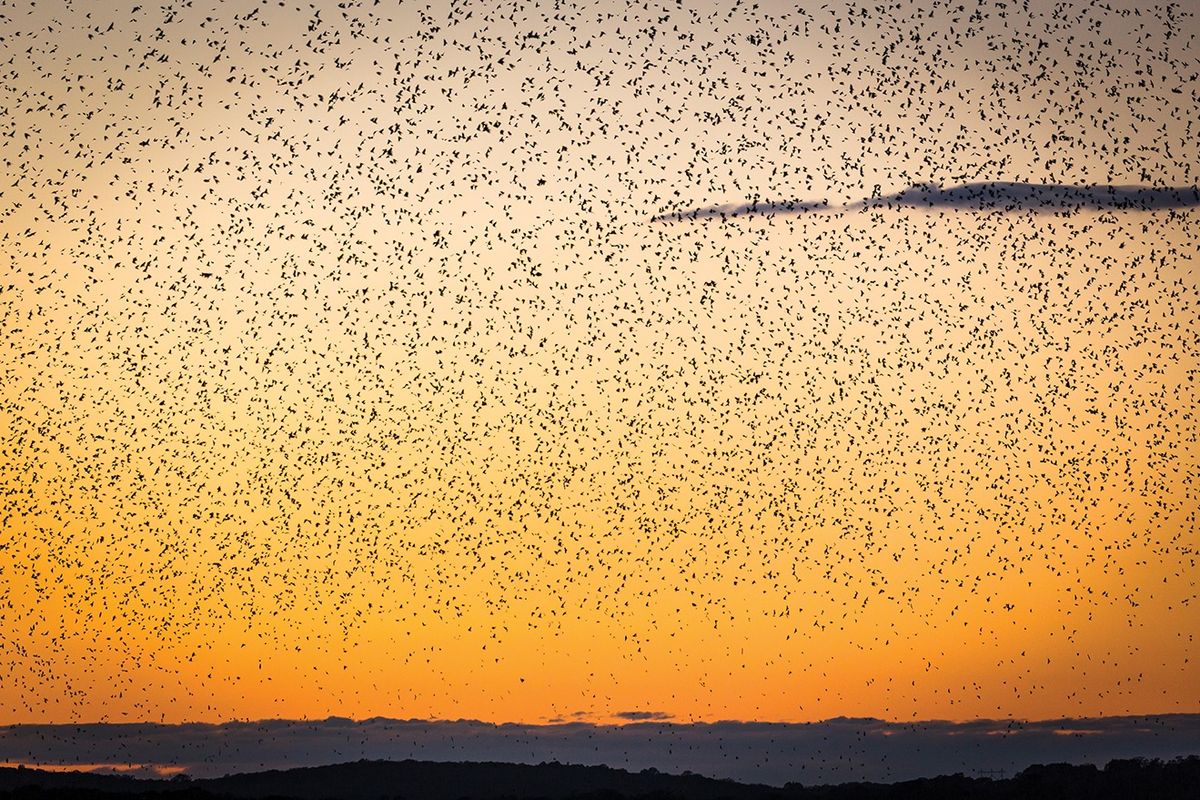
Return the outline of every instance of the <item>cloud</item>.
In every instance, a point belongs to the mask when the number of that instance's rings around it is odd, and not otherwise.
[[[893,194],[869,198],[838,206],[822,202],[796,200],[720,205],[658,215],[654,221],[674,221],[714,217],[725,218],[754,215],[799,214],[816,212],[905,207],[973,211],[1033,211],[1037,212],[1119,210],[1129,211],[1190,208],[1200,206],[1200,190],[1196,187],[1167,187],[1100,185],[1045,184],[1018,182],[976,182],[945,188],[935,184],[918,184]]]
[[[684,219],[723,218],[761,214],[798,214],[821,211],[838,211],[841,206],[831,206],[825,201],[810,201],[790,200],[773,202],[754,202],[747,204],[731,204],[712,206],[662,214],[653,217],[651,221],[679,221]]]
[[[615,717],[632,721],[662,721],[671,719],[673,716],[665,712],[657,711],[624,711],[615,713]]]
[[[918,185],[886,197],[860,201],[845,207],[849,209],[858,207],[869,208],[893,205],[968,210],[1040,211],[1049,210],[1151,210],[1200,206],[1200,192],[1194,187],[1165,187],[1096,185],[1042,184],[1015,182],[980,182],[945,188],[932,184]]]
[[[1156,716],[1066,719],[1040,721],[980,720],[961,723],[941,721],[899,723],[867,718],[840,718],[814,723],[719,722],[683,723],[620,716],[633,724],[599,725],[581,722],[541,725],[392,719],[246,722],[172,725],[138,724],[29,725],[0,727],[0,763],[30,765],[110,765],[166,774],[181,767],[196,778],[239,772],[337,763],[361,759],[456,761],[497,761],[532,764],[546,761],[619,767],[635,772],[650,767],[675,774],[690,771],[706,776],[780,785],[794,780],[808,785],[852,781],[893,781],[960,772],[969,775],[997,769],[1010,775],[1032,764],[1059,762],[1103,764],[1112,759],[1142,756],[1167,759],[1200,751],[1200,713]]]

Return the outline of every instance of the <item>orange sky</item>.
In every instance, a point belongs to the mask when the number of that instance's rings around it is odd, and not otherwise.
[[[1019,17],[984,2],[979,20],[900,6],[886,14],[764,2],[629,10],[602,3],[575,7],[561,21],[528,7],[500,15],[364,8],[318,15],[287,3],[238,17],[228,6],[118,13],[102,22],[65,3],[0,17],[3,60],[0,320],[0,723],[393,716],[539,722],[579,712],[597,722],[637,709],[683,720],[812,720],[842,715],[891,719],[1072,716],[1197,711],[1196,574],[1197,212],[1007,213],[887,210],[652,224],[659,212],[763,198],[847,201],[929,180],[1196,184],[1195,89],[1196,19],[1089,9],[1054,17],[1046,3]]]

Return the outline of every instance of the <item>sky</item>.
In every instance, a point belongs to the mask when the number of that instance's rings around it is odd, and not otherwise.
[[[1200,712],[1196,589],[1199,240],[1196,208],[873,203],[919,185],[1131,186],[1194,195],[1199,164],[1200,23],[1185,4],[994,2],[774,3],[271,3],[0,3],[0,675],[0,724],[401,718],[525,724],[742,721],[1047,719]],[[757,204],[827,203],[823,213],[682,214]]]

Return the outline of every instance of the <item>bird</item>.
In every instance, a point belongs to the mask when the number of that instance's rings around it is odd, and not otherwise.
[[[430,4],[289,1],[255,4],[34,5],[0,16],[0,253],[4,354],[0,358],[0,724],[396,717],[522,723],[555,718],[596,725],[662,720],[799,722],[868,713],[881,719],[1034,719],[1193,710],[1194,612],[1197,249],[1196,16],[1183,5],[995,3],[527,2]]]

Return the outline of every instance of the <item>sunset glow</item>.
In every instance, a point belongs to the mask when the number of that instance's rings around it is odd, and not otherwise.
[[[982,181],[1194,187],[1199,179],[1197,18],[1135,11],[1142,3],[1076,4],[1056,15],[1051,4],[799,3],[680,3],[451,5],[153,4],[104,16],[79,3],[0,4],[0,327],[0,723],[161,722],[388,717],[496,722],[628,722],[637,711],[678,722],[1049,718],[1200,711],[1196,543],[1199,509],[1200,209],[972,210],[908,207],[655,219],[670,212],[771,200],[854,202],[928,183],[950,186]]]

